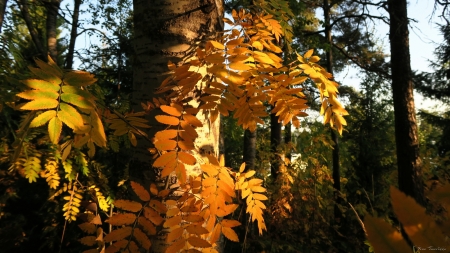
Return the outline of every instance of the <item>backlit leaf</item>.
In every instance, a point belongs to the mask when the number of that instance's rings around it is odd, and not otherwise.
[[[149,201],[150,199],[150,195],[149,193],[143,186],[136,182],[132,181],[131,180],[131,185],[133,189],[133,190],[139,198],[143,201]]]
[[[176,216],[172,217],[166,220],[163,225],[165,227],[172,227],[181,223],[182,219],[182,217],[180,216]]]
[[[196,161],[196,158],[190,154],[183,152],[178,152],[177,155],[178,155],[178,159],[185,164],[191,165],[195,165]]]
[[[209,43],[214,47],[218,49],[223,50],[225,48],[223,44],[216,41],[210,40],[212,41],[208,41],[208,43]]]
[[[60,95],[62,100],[63,101],[84,109],[93,109],[94,107],[94,105],[88,100],[86,98],[76,94],[64,93]]]
[[[222,232],[226,238],[230,240],[235,242],[239,242],[239,240],[238,236],[234,230],[232,228],[228,227],[222,227]]]
[[[48,126],[48,130],[50,139],[52,143],[57,144],[59,141],[62,129],[62,123],[57,117],[53,117],[55,118],[50,119]]]
[[[238,221],[234,220],[223,219],[221,222],[221,225],[224,227],[234,227],[239,226],[242,224]]]
[[[192,115],[188,114],[184,114],[183,117],[183,119],[191,125],[197,127],[202,127],[203,125],[201,121],[196,117]]]
[[[158,115],[154,118],[159,122],[163,124],[170,125],[178,125],[179,123],[179,119],[175,117],[171,116],[163,115]]]
[[[37,90],[53,92],[57,92],[60,90],[60,86],[58,85],[53,84],[53,83],[42,80],[36,79],[29,79],[20,81],[29,87]]]
[[[163,151],[170,150],[174,150],[177,146],[177,142],[174,140],[158,140],[160,141],[156,141],[154,144],[157,149]]]
[[[66,85],[75,86],[87,86],[92,84],[96,82],[97,80],[94,76],[94,75],[84,71],[72,71],[65,74],[63,80]]]
[[[65,124],[72,129],[75,130],[84,126],[83,119],[81,115],[76,109],[69,105],[65,103],[61,103],[59,109],[60,107],[60,109],[57,114],[58,118]]]
[[[60,96],[59,95],[57,92],[51,91],[32,90],[31,90],[28,90],[17,94],[17,96],[22,98],[30,100],[39,99],[56,99]]]
[[[42,113],[37,116],[31,121],[29,126],[32,128],[41,126],[47,123],[48,121],[56,116],[56,111],[54,110],[50,110]]]
[[[155,139],[158,140],[166,140],[174,138],[178,135],[178,131],[177,130],[169,129],[170,130],[166,130],[158,131],[155,135]]]
[[[171,161],[176,160],[177,156],[177,152],[173,151],[171,152],[169,152],[162,155],[155,160],[153,164],[154,167],[163,167],[168,163]]]
[[[162,111],[170,115],[178,117],[179,116],[181,116],[182,112],[178,110],[180,109],[175,107],[165,105],[161,105],[160,108]]]
[[[56,99],[44,98],[46,99],[40,99],[31,101],[27,103],[26,103],[19,108],[22,110],[38,110],[55,108],[57,107],[59,103],[58,102]]]
[[[199,235],[208,234],[209,232],[208,230],[200,225],[195,225],[193,224],[186,227],[186,229],[189,233]]]

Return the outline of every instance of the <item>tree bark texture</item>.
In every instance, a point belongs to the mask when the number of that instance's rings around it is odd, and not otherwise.
[[[45,7],[47,11],[46,30],[47,36],[47,49],[48,53],[52,59],[56,62],[57,62],[58,51],[57,48],[57,20],[58,12],[60,4],[60,0],[50,0],[52,1],[44,2]]]
[[[419,148],[418,131],[416,121],[415,108],[413,95],[412,76],[410,63],[409,40],[407,9],[407,0],[388,0],[388,9],[390,17],[390,34],[392,87],[394,107],[395,127],[396,146],[398,170],[398,181],[400,190],[412,197],[419,203],[425,205],[421,166],[421,160],[419,156]]]
[[[76,39],[78,35],[77,33],[79,17],[80,6],[81,4],[81,0],[74,0],[74,8],[73,12],[72,21],[71,32],[70,39],[66,61],[65,68],[68,69],[72,69],[73,62],[74,58],[75,45]]]
[[[27,0],[18,0],[17,3],[18,1],[19,8],[32,38],[32,40],[42,60],[47,61],[47,57],[45,48],[43,44],[42,44],[39,36],[36,30],[33,25],[33,23],[31,19],[28,7],[28,3]]]
[[[333,141],[332,160],[332,168],[333,186],[335,193],[335,199],[336,203],[334,208],[335,220],[339,222],[341,215],[339,207],[338,207],[341,202],[341,198],[339,197],[339,193],[341,189],[340,180],[340,172],[339,149],[339,141],[338,136],[332,128],[330,130],[331,137]],[[332,7],[328,0],[325,0],[323,7],[324,11],[325,27],[325,35],[327,43],[329,47],[326,53],[326,57],[327,71],[331,74],[333,74],[333,62],[332,47],[333,43],[332,36],[332,28],[330,22],[330,18],[331,16],[330,11]]]
[[[282,138],[282,125],[278,120],[278,116],[271,112],[270,117],[271,136],[270,134],[271,151],[273,156],[273,158],[271,162],[271,175],[274,180],[274,182],[277,178],[280,168],[282,160],[278,149],[280,144],[281,144]]]
[[[0,34],[2,30],[2,26],[3,22],[6,9],[7,4],[7,0],[0,0]]]
[[[167,65],[169,61],[179,65],[191,58],[197,46],[214,37],[218,31],[222,31],[223,2],[216,0],[134,0],[134,46],[135,54],[133,70],[133,86],[132,101],[135,111],[142,110],[140,104],[151,100],[159,95],[154,94],[155,90],[168,75],[168,69]],[[212,125],[201,112],[196,116],[203,121],[204,127],[197,130],[199,136],[195,143],[197,152],[192,153],[199,161],[206,159],[201,157],[206,154],[218,155],[219,131],[219,119]],[[152,146],[150,142],[140,140],[130,167],[134,169],[134,176],[139,176],[147,183],[157,180],[159,170],[152,168],[152,156],[147,149]],[[158,131],[166,128],[154,119],[155,114],[160,112],[155,112],[148,116],[151,127],[147,133],[150,138]],[[152,241],[152,252],[164,252],[165,244],[164,238],[158,238],[162,240]],[[186,166],[188,175],[200,173],[200,165],[190,167]],[[159,179],[157,183],[164,183]],[[129,170],[132,177],[133,171]]]
[[[246,163],[245,171],[252,170],[256,169],[255,168],[256,154],[256,140],[257,134],[256,130],[252,132],[251,130],[246,129],[244,133],[243,161]]]

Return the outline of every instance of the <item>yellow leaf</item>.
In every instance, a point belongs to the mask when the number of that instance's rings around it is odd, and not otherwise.
[[[43,125],[56,116],[56,111],[54,110],[49,110],[51,111],[46,111],[40,114],[30,122],[30,127],[39,127]]]
[[[75,130],[79,128],[82,128],[84,125],[83,119],[81,115],[76,109],[69,105],[65,103],[60,103],[59,105],[59,109],[60,109],[57,113],[57,117],[66,125],[72,129]]]
[[[131,185],[133,189],[133,190],[139,198],[143,201],[149,201],[150,199],[150,195],[149,193],[143,186],[136,182],[132,181],[131,180]]]
[[[374,218],[370,215],[368,213],[364,219],[364,223],[367,231],[367,236],[369,241],[371,245],[375,250],[375,252],[386,253],[396,253],[411,252],[410,248],[400,233],[384,220],[380,218]]]
[[[182,115],[182,112],[178,109],[180,108],[176,108],[171,106],[164,105],[161,105],[160,108],[162,111],[170,115],[175,116],[177,117]]]
[[[268,199],[267,196],[266,196],[262,194],[255,193],[254,195],[253,193],[253,199],[258,200],[266,200]]]
[[[72,71],[65,74],[63,80],[64,84],[72,86],[87,86],[92,84],[96,82],[97,80],[94,76],[94,75],[88,72],[82,71]]]
[[[222,232],[226,238],[227,238],[232,241],[237,242],[239,242],[239,240],[238,236],[234,230],[232,228],[228,227],[222,227]]]
[[[194,247],[204,248],[211,247],[211,244],[205,240],[195,236],[190,236],[187,240],[191,246],[192,245]]]
[[[228,66],[232,69],[245,71],[253,69],[252,67],[242,62],[231,62]]]
[[[154,118],[159,122],[163,124],[170,125],[178,125],[180,121],[179,120],[178,118],[171,116],[161,115],[154,116],[156,117]]]
[[[62,129],[62,124],[59,118],[55,117],[49,120],[48,129],[50,139],[52,143],[57,144],[59,141]]]
[[[114,206],[120,209],[133,212],[137,212],[141,210],[142,209],[142,205],[138,202],[128,200],[124,200],[118,199],[120,200],[116,200],[113,202]]]
[[[114,226],[131,225],[136,219],[136,215],[135,215],[131,213],[126,213],[122,214],[115,214],[113,215],[108,219],[105,221]]]
[[[314,49],[312,49],[308,50],[304,55],[304,58],[310,58],[312,55],[314,51]]]
[[[131,235],[132,229],[132,228],[127,226],[127,227],[120,228],[112,231],[111,233],[107,234],[104,238],[104,242],[108,243],[109,242],[122,240],[123,239],[130,235]]]
[[[55,99],[46,98],[42,98],[40,99],[31,101],[26,103],[21,106],[20,107],[21,110],[36,110],[49,109],[56,108],[58,105],[59,104],[57,100]]]
[[[20,82],[24,83],[27,86],[34,89],[44,91],[55,92],[59,92],[60,90],[60,86],[47,81],[36,79],[29,79],[27,80],[21,80]]]
[[[210,40],[212,41],[208,41],[208,43],[209,43],[215,48],[222,50],[224,50],[224,48],[225,48],[223,44],[216,41]]]

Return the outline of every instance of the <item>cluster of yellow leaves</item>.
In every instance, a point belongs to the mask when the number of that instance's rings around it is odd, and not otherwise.
[[[89,155],[95,155],[94,143],[100,147],[106,147],[106,139],[102,122],[97,113],[97,109],[95,105],[95,97],[89,93],[86,87],[96,82],[96,80],[91,73],[80,71],[62,71],[49,56],[48,64],[38,59],[35,61],[38,68],[28,67],[37,78],[24,80],[22,82],[31,89],[17,94],[17,96],[30,101],[23,104],[17,105],[18,109],[25,110],[38,111],[38,115],[30,122],[30,127],[38,127],[48,123],[48,132],[51,141],[56,144],[60,141],[63,123],[74,131],[75,135],[74,146],[79,148],[87,143],[90,150]]]
[[[430,247],[444,249],[448,248],[448,242],[445,237],[449,235],[450,227],[448,222],[442,225],[438,225],[434,220],[434,218],[426,214],[426,209],[415,202],[414,199],[406,195],[397,189],[391,186],[391,201],[395,214],[409,238],[415,246],[416,250],[420,248],[428,249]],[[376,252],[390,253],[411,252],[411,248],[404,239],[399,231],[395,229],[388,223],[381,218],[377,218],[367,215],[364,222],[366,229],[369,242]],[[449,203],[450,184],[432,193],[431,198],[441,201],[441,203]]]

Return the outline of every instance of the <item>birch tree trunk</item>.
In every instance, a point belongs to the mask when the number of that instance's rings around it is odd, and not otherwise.
[[[197,46],[201,46],[204,42],[214,37],[216,33],[223,30],[223,5],[222,0],[134,0],[134,47],[135,51],[132,100],[135,110],[142,110],[140,103],[145,103],[152,100],[155,96],[154,92],[168,74],[167,63],[170,61],[179,65],[192,56]],[[138,176],[143,173],[144,184],[157,181],[159,185],[168,185],[162,179],[158,178],[158,170],[151,167],[152,155],[147,150],[151,143],[140,141],[134,155],[130,172],[131,176]],[[197,152],[193,154],[200,162],[204,154],[211,154],[218,155],[219,133],[219,118],[214,124],[210,124],[205,116],[201,116],[203,112],[199,112],[198,118],[203,118],[204,127],[197,130],[199,136],[195,144]],[[147,133],[150,138],[157,131],[164,127],[154,120],[154,113],[147,117],[152,127]],[[164,252],[164,237],[160,236],[158,241],[153,240],[152,252]],[[199,165],[187,169],[187,174],[197,174],[200,170]]]

